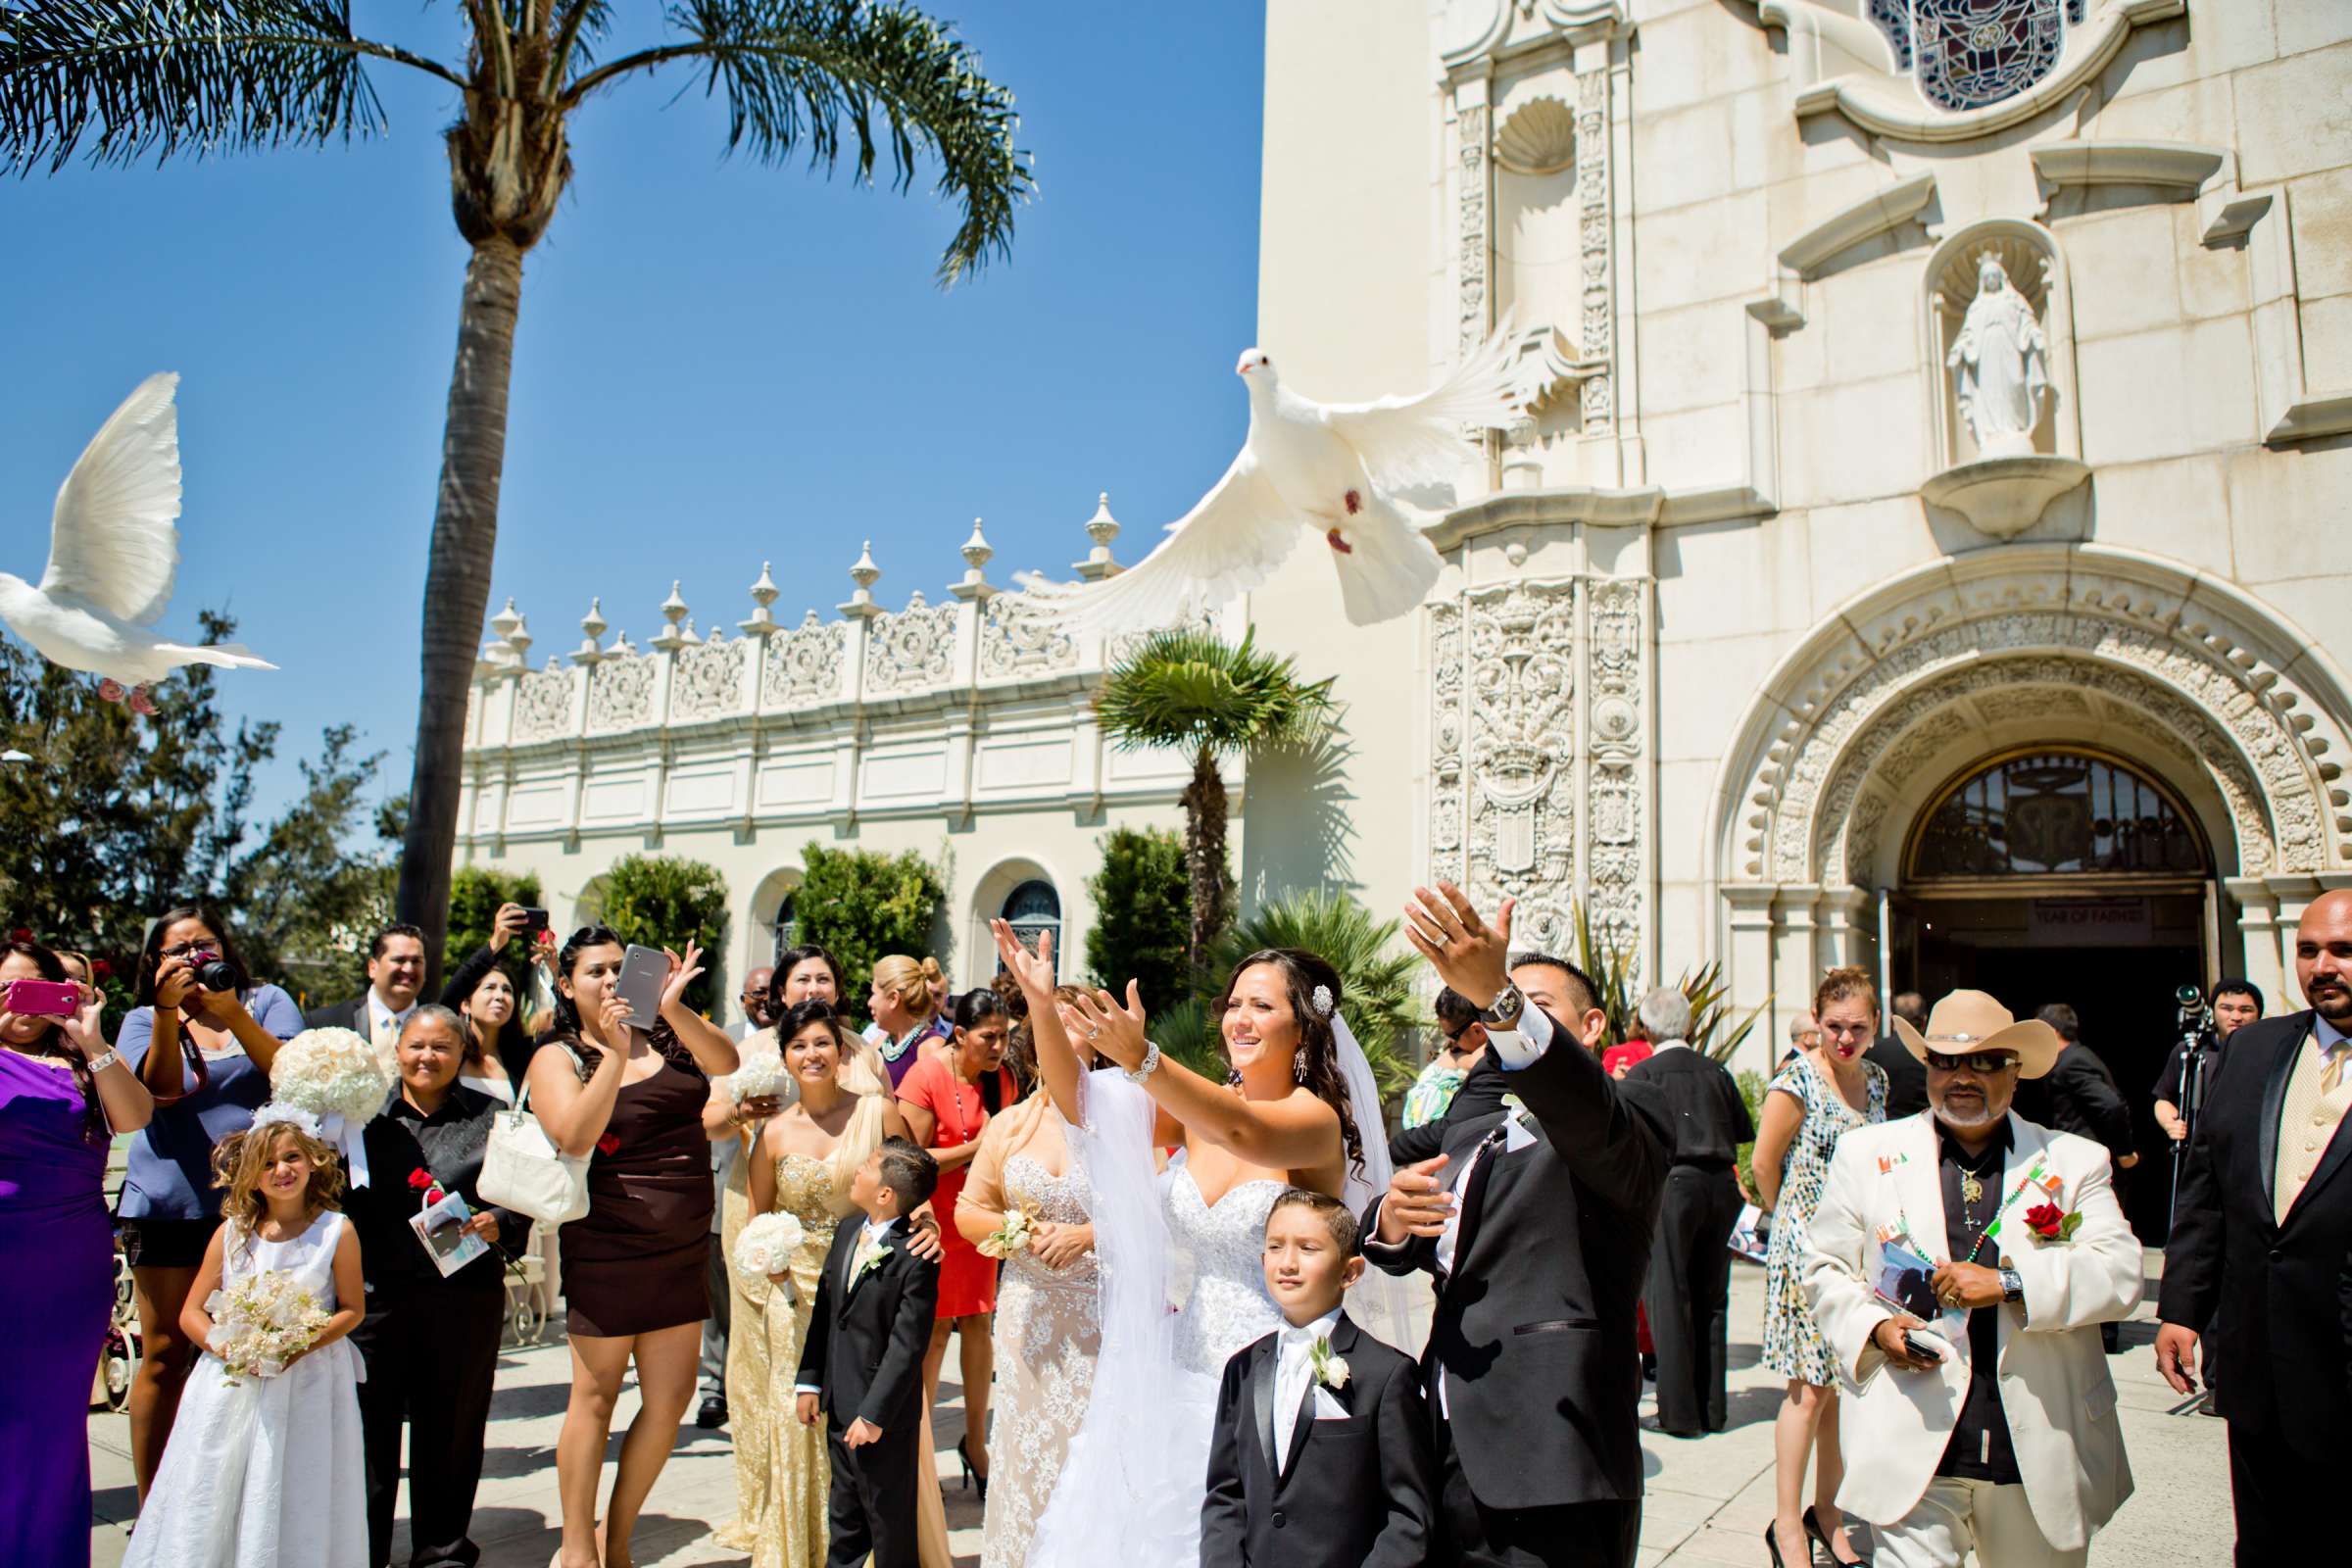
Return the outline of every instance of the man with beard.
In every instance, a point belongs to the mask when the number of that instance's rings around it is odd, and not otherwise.
[[[1903,1568],[1959,1568],[1973,1553],[1980,1563],[2075,1568],[2086,1561],[2089,1540],[2132,1491],[2097,1329],[2133,1311],[2142,1292],[2141,1252],[2114,1196],[2107,1151],[2088,1139],[2040,1127],[2009,1111],[2019,1079],[2044,1075],[2060,1054],[2061,1038],[2042,1020],[2018,1021],[1989,995],[1958,990],[1936,1003],[1924,1033],[1897,1016],[1894,1030],[1926,1071],[1930,1115],[1857,1128],[1841,1136],[1809,1235],[1801,1284],[1815,1319],[1854,1388],[1841,1418],[1848,1466],[1837,1503],[1877,1526],[1878,1561]],[[1872,1288],[1899,1248],[1928,1261],[1936,1315],[1930,1324]]]
[[[2316,1511],[2324,1519],[2352,1448],[2352,1391],[2345,1376],[2352,1346],[2344,1297],[2352,1242],[2352,889],[2323,893],[2303,913],[2296,933],[2295,971],[2309,1010],[2245,1025],[2233,1035],[2207,1086],[2184,1169],[2164,1276],[2156,1352],[2158,1369],[2180,1394],[2194,1393],[2202,1324],[2230,1374],[2214,1391],[2214,1409],[2228,1421],[2239,1564],[2297,1558]]]

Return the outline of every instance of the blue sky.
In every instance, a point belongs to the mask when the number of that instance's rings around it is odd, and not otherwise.
[[[780,619],[846,600],[859,540],[871,538],[886,605],[942,594],[975,515],[1000,553],[990,575],[1079,560],[1098,490],[1109,490],[1130,561],[1222,472],[1248,422],[1233,359],[1254,336],[1263,0],[1147,7],[1075,0],[951,0],[938,6],[1016,97],[1040,193],[1020,217],[1011,259],[942,294],[931,272],[954,224],[920,178],[908,196],[723,156],[723,117],[685,76],[636,82],[586,107],[571,127],[575,181],[548,236],[526,262],[492,611],[513,595],[535,635],[534,659],[574,646],[590,596],[642,647],[674,576],[700,624],[741,619],[762,560],[773,560]],[[193,632],[198,607],[226,608],[245,642],[282,668],[223,676],[229,712],[284,722],[283,757],[309,753],[323,723],[357,723],[395,792],[408,784],[425,550],[466,251],[451,222],[441,140],[455,95],[431,79],[384,67],[371,73],[392,128],[373,142],[123,171],[86,165],[0,184],[9,274],[0,394],[0,569],[38,576],[56,485],[105,415],[149,371],[180,371],[184,562],[167,629]],[[360,2],[360,28],[451,59],[454,9]],[[271,770],[265,806],[274,808],[297,781],[289,759]]]

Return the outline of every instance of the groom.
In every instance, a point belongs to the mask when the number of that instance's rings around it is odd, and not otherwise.
[[[1491,1058],[1503,1070],[1509,1095],[1499,1110],[1448,1120],[1443,1154],[1397,1171],[1388,1192],[1365,1212],[1366,1257],[1391,1273],[1429,1272],[1437,1278],[1436,1315],[1422,1369],[1433,1412],[1446,1559],[1487,1568],[1630,1568],[1639,1539],[1642,1466],[1636,1426],[1641,1378],[1635,1320],[1664,1183],[1670,1140],[1649,1098],[1607,1077],[1594,1051],[1607,1026],[1588,978],[1566,965],[1558,1017],[1529,1003],[1509,977],[1510,900],[1489,926],[1455,887],[1444,883],[1407,904],[1407,936],[1447,985],[1482,1009]]]

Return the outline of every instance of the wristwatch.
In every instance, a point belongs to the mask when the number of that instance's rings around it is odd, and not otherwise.
[[[1516,986],[1506,981],[1490,1005],[1479,1013],[1481,1021],[1491,1028],[1514,1029],[1526,1007],[1526,997]]]
[[[2004,1303],[2017,1303],[2024,1301],[2025,1292],[2022,1276],[2013,1268],[2004,1266],[1997,1271]]]
[[[1148,1040],[1146,1052],[1138,1067],[1131,1069],[1122,1069],[1123,1075],[1130,1081],[1140,1086],[1156,1070],[1160,1063],[1162,1053],[1157,1045]]]

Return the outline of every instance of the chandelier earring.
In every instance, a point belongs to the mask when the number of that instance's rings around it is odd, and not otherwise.
[[[1295,1080],[1302,1084],[1306,1081],[1308,1069],[1308,1054],[1305,1047],[1301,1046],[1295,1054],[1294,1062]]]
[[[1244,1082],[1244,1076],[1238,1067],[1230,1065],[1225,1081],[1228,1088],[1239,1088]]]

